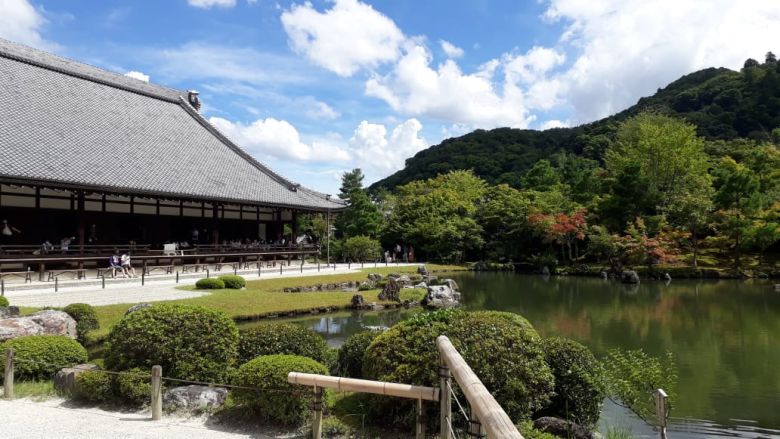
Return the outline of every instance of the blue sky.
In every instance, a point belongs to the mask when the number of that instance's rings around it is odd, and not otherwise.
[[[477,128],[511,127],[540,129],[586,123],[621,110],[683,74],[711,65],[738,68],[747,56],[761,59],[767,50],[780,51],[780,4],[777,0],[469,0],[394,0],[372,1],[347,0],[299,2],[263,0],[68,1],[54,0],[0,0],[0,37],[42,48],[80,61],[170,87],[200,90],[206,117],[256,157],[292,179],[325,192],[337,193],[340,173],[358,166],[364,169],[369,183],[402,168],[405,159],[430,145]]]

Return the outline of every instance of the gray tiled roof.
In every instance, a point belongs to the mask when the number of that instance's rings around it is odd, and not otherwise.
[[[59,57],[0,39],[0,178],[40,181],[127,193],[251,203],[319,210],[344,207],[336,200],[327,200],[325,195],[297,185],[275,173],[254,159],[216,130],[187,103],[184,92],[147,83]]]

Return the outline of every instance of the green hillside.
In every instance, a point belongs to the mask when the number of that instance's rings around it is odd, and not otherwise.
[[[772,131],[780,126],[780,64],[769,53],[763,65],[753,60],[746,61],[744,68],[738,72],[723,68],[709,68],[686,75],[657,91],[653,96],[641,98],[637,104],[617,114],[595,122],[571,128],[562,128],[543,131],[502,128],[490,130],[478,130],[460,137],[448,139],[409,158],[404,169],[373,184],[369,189],[373,192],[398,186],[416,180],[426,179],[451,170],[470,170],[490,183],[505,183],[521,188],[523,175],[541,158],[549,158],[555,154],[565,152],[600,161],[620,121],[644,111],[651,111],[683,118],[697,126],[698,134],[710,140],[744,138],[767,140],[772,137]]]

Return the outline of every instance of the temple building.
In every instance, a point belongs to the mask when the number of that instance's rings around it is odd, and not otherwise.
[[[93,244],[142,243],[156,249],[169,242],[213,244],[234,240],[282,241],[285,224],[293,231],[297,215],[304,212],[334,212],[344,207],[341,201],[305,187],[279,175],[223,135],[199,113],[201,105],[196,91],[182,91],[151,84],[0,39],[0,221],[0,247],[58,243],[65,237],[73,237],[72,248]]]

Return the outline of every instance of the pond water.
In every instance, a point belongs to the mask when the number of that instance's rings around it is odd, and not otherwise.
[[[646,282],[636,287],[595,278],[526,276],[508,273],[459,273],[452,275],[460,285],[467,309],[509,311],[525,315],[543,336],[560,335],[575,339],[590,347],[598,357],[611,348],[642,349],[654,356],[669,351],[674,354],[679,368],[678,401],[673,410],[674,424],[670,429],[670,437],[780,437],[780,295],[768,281],[712,281],[674,280],[670,283]],[[324,335],[331,346],[338,346],[349,335],[370,326],[391,326],[416,310],[394,310],[385,312],[332,314],[295,320]],[[606,403],[602,419],[608,423],[630,428],[636,436],[658,436],[619,407]]]

